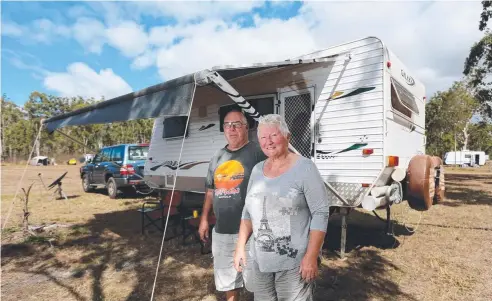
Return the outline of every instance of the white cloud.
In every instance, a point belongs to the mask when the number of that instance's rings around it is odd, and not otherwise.
[[[108,28],[106,32],[108,43],[121,51],[125,56],[129,57],[133,57],[137,56],[141,54],[147,49],[148,43],[148,37],[146,33],[141,26],[132,21],[123,22],[116,26]]]
[[[160,17],[164,16],[176,18],[180,23],[199,18],[209,19],[210,18],[222,18],[226,19],[241,13],[245,13],[249,12],[253,9],[264,5],[264,1],[158,1],[152,2],[143,1],[139,2],[129,3],[133,8],[141,14],[145,14]]]
[[[84,18],[79,18],[72,28],[75,39],[86,49],[91,52],[101,54],[102,48],[106,41],[106,30],[105,25],[96,19],[88,18],[82,17]]]
[[[14,22],[2,22],[1,25],[1,31],[2,35],[13,37],[20,37],[22,36],[24,31],[25,31],[25,27],[22,26]]]
[[[157,56],[157,64],[161,77],[168,79],[198,70],[212,67],[217,65],[242,64],[280,60],[314,50],[317,43],[310,34],[307,24],[301,18],[294,18],[287,21],[271,20],[261,20],[257,27],[241,28],[236,25],[228,25],[221,21],[211,21],[188,27],[185,31],[188,37],[179,43],[167,48],[160,49]],[[279,26],[289,34],[279,35]]]
[[[58,92],[60,96],[70,97],[75,96],[100,98],[101,97],[108,99],[128,93],[132,92],[132,89],[126,81],[114,73],[112,69],[103,69],[98,72],[92,69],[84,63],[77,62],[69,65],[66,73],[50,73],[44,80],[44,84],[47,89]]]
[[[145,69],[155,64],[156,58],[156,52],[153,50],[147,50],[146,52],[134,59],[131,65],[131,68],[136,70],[140,70]]]
[[[69,27],[62,25],[58,25],[54,23],[48,19],[39,19],[33,21],[29,26],[21,25],[14,22],[2,22],[2,35],[3,35],[15,38],[21,38],[23,42],[28,43],[40,42],[41,43],[49,44],[56,38],[60,37],[65,38],[69,37],[71,33],[71,29]]]

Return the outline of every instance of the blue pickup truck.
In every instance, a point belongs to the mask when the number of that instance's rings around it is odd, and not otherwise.
[[[149,148],[149,144],[121,144],[102,148],[96,155],[80,168],[80,176],[82,180],[82,185],[85,192],[90,192],[99,186],[104,186],[107,190],[109,198],[116,199],[119,191],[124,192],[130,192],[136,188],[138,189],[147,190],[148,187],[143,180],[143,171]]]

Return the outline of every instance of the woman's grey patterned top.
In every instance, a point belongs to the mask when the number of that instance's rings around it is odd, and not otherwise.
[[[323,181],[315,165],[311,160],[304,157],[299,157],[292,167],[281,175],[274,178],[265,177],[263,170],[265,161],[260,162],[254,167],[250,177],[242,219],[251,219],[253,227],[253,243],[251,247],[251,255],[257,262],[261,272],[275,272],[292,269],[299,266],[308,246],[310,230],[318,230],[326,232],[328,224],[329,210],[328,195]]]

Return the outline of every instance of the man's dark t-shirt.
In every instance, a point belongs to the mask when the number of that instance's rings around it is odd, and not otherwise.
[[[235,151],[227,150],[227,146],[219,150],[210,162],[206,182],[206,188],[214,190],[213,197],[213,208],[216,219],[215,232],[222,234],[235,234],[239,232],[240,221],[245,200],[250,174],[253,168],[257,163],[266,159],[266,157],[257,143],[250,141],[240,149]]]

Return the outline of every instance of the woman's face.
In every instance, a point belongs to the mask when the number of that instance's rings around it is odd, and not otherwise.
[[[277,157],[286,153],[288,153],[288,148],[289,140],[283,136],[278,127],[274,125],[260,125],[258,128],[258,137],[261,148],[265,155],[269,157]]]

